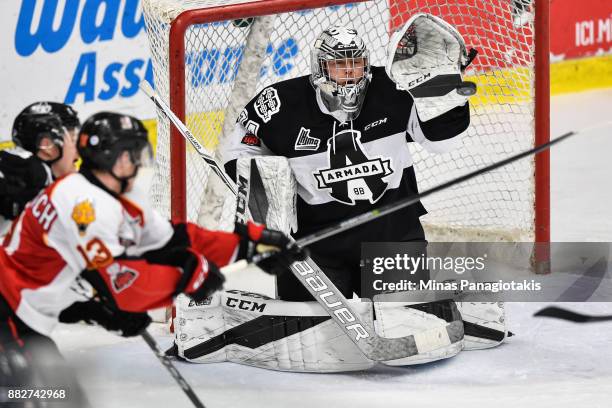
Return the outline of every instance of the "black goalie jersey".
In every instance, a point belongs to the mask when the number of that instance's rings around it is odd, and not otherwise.
[[[397,89],[382,67],[372,67],[372,77],[361,112],[356,120],[342,123],[322,111],[325,107],[319,101],[307,75],[275,84],[264,89],[249,102],[238,118],[235,132],[222,150],[227,172],[235,178],[235,159],[246,156],[275,155],[287,157],[298,184],[297,212],[298,216],[298,231],[294,236],[299,238],[335,223],[384,205],[413,195],[418,192],[412,158],[407,144],[415,141],[431,152],[447,152],[458,145],[459,137],[469,126],[469,105],[459,107],[427,122],[419,121],[410,93]],[[313,245],[313,252],[358,260],[361,242],[418,240],[424,238],[419,219],[427,210],[419,203]]]

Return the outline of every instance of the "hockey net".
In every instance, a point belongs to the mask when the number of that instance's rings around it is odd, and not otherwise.
[[[354,26],[363,37],[369,49],[373,65],[384,66],[386,45],[391,33],[417,12],[432,13],[453,24],[464,37],[467,45],[480,51],[477,60],[467,69],[466,78],[477,83],[480,92],[471,99],[471,126],[461,148],[448,154],[432,155],[412,145],[419,188],[423,190],[548,140],[547,125],[547,35],[534,35],[546,32],[547,6],[543,0],[382,0],[354,2],[310,0],[222,1],[192,0],[143,0],[143,6],[152,55],[156,91],[210,151],[215,152],[220,140],[228,134],[243,106],[259,91],[275,82],[308,74],[310,70],[310,51],[316,37],[326,27],[338,23]],[[549,241],[548,200],[548,157],[546,153],[533,159],[519,161],[430,197],[423,202],[430,213],[423,218],[429,240],[463,241]],[[235,208],[231,196],[196,154],[160,112],[158,118],[155,174],[151,194],[153,203],[163,214],[200,223],[210,228],[230,228]],[[258,15],[254,22],[244,19]],[[230,220],[224,225],[219,224],[220,219]]]

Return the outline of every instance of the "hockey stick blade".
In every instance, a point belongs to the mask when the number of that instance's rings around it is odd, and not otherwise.
[[[406,199],[394,202],[348,219],[325,228],[319,231],[301,238],[296,241],[298,245],[303,246],[309,245],[324,239],[338,234],[378,218],[414,204],[426,197],[476,177],[483,174],[499,168],[526,157],[537,154],[566,139],[579,133],[580,132],[570,131],[548,142],[500,161],[476,170],[431,188],[421,193]]]
[[[550,306],[543,309],[534,314],[534,316],[539,317],[549,317],[569,321],[576,323],[587,323],[607,321],[612,321],[612,315],[602,315],[598,316],[594,315],[588,315],[579,313],[569,310],[554,306]]]
[[[145,330],[141,335],[144,340],[151,349],[162,364],[169,372],[196,408],[205,408],[205,407],[191,387],[165,354],[159,347],[157,343],[150,334]]]

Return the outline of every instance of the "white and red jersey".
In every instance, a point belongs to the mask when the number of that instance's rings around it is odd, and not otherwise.
[[[95,270],[109,289],[118,307],[125,311],[141,312],[170,304],[182,271],[176,267],[149,263],[140,257],[146,252],[163,248],[174,235],[174,226],[149,206],[144,195],[136,191],[118,197],[93,184],[82,174],[76,173],[57,180],[38,195],[14,223],[4,247],[0,249],[0,292],[19,318],[39,333],[48,335],[57,323],[60,312],[74,302],[88,300],[93,296],[93,288],[79,276],[84,269]],[[208,272],[208,259],[219,266],[228,264],[236,252],[239,239],[235,234],[209,231],[188,223],[185,230],[188,236],[185,245],[199,256],[200,264],[190,283],[187,293],[197,289],[205,279]]]

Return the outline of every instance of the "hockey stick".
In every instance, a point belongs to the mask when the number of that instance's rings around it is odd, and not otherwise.
[[[404,337],[391,339],[379,337],[371,326],[365,323],[361,317],[348,302],[342,294],[319,267],[310,258],[305,261],[294,263],[290,269],[294,275],[361,351],[369,359],[377,361],[386,361],[408,357],[433,350],[448,344],[460,341],[463,337],[463,326],[460,320],[451,322],[445,326],[428,330]],[[214,159],[199,143],[187,128],[170,109],[164,101],[159,98],[147,82],[141,80],[140,87],[176,127],[186,140],[190,142],[198,153],[213,169],[236,196],[239,201],[245,198],[238,194],[233,183]],[[245,261],[241,261],[231,267],[222,269],[225,273],[240,269],[249,264]],[[265,259],[264,255],[259,259]]]
[[[612,315],[588,315],[579,313],[569,310],[554,306],[549,306],[535,313],[534,316],[541,317],[549,317],[569,321],[576,323],[588,323],[606,321],[612,321]]]
[[[414,204],[426,197],[443,190],[509,164],[526,157],[537,154],[566,139],[581,132],[579,131],[570,131],[550,141],[487,166],[481,168],[433,187],[421,193],[405,199],[394,202],[348,219],[301,238],[296,241],[298,245],[303,246],[309,245],[329,237],[343,232],[373,220]]]
[[[144,330],[141,335],[144,340],[151,349],[162,364],[169,372],[196,408],[205,408],[205,407],[191,387],[165,354],[159,347],[157,343],[153,338],[148,331]]]
[[[144,92],[167,117],[178,130],[181,134],[192,146],[200,156],[213,170],[230,190],[235,196],[237,193],[235,183],[229,178],[213,157],[200,143],[197,139],[182,122],[171,110],[165,102],[159,98],[148,82],[143,80],[139,85],[140,89]]]

